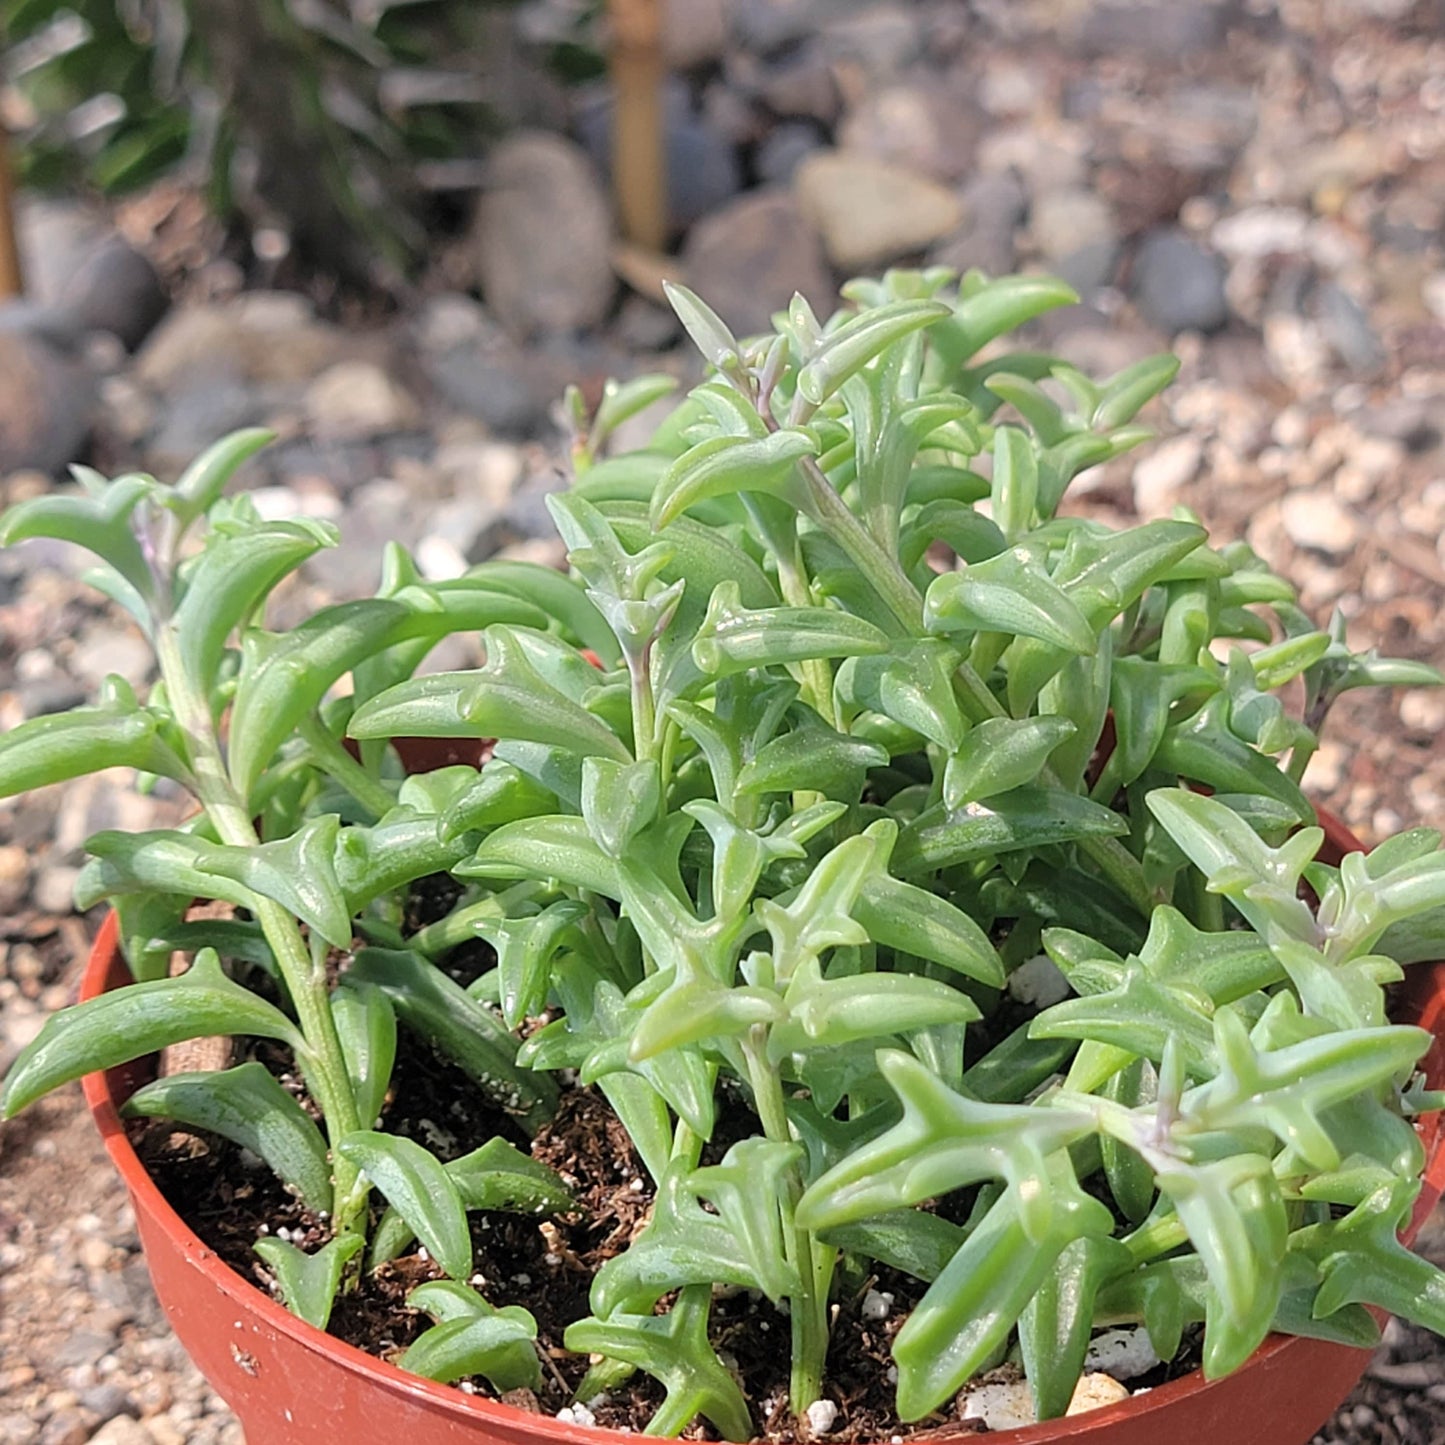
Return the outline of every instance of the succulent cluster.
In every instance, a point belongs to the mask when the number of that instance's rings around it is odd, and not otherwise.
[[[394,546],[377,597],[326,607],[286,634],[265,630],[267,596],[333,534],[324,523],[263,521],[224,481],[265,436],[228,438],[173,484],[81,474],[82,494],[23,502],[0,526],[2,540],[60,536],[98,555],[96,581],[154,641],[160,676],[144,701],[114,678],[97,704],[22,725],[0,740],[0,791],[11,794],[119,763],[190,789],[200,809],[180,830],[94,837],[78,903],[114,902],[135,984],[53,1018],[4,1082],[7,1115],[69,1078],[202,1034],[274,1038],[291,1051],[322,1125],[259,1063],[156,1080],[127,1106],[241,1139],[332,1224],[332,1240],[312,1255],[274,1237],[257,1244],[292,1309],[324,1328],[338,1290],[419,1241],[445,1274],[410,1297],[435,1320],[403,1362],[437,1379],[484,1378],[500,1392],[538,1380],[532,1316],[473,1287],[469,1210],[575,1208],[562,1179],[502,1138],[450,1161],[386,1129],[398,1024],[456,1063],[527,1133],[551,1118],[562,1089],[595,1088],[623,1123],[656,1193],[645,1228],[597,1273],[566,1347],[594,1357],[580,1400],[641,1369],[665,1387],[651,1433],[678,1433],[700,1413],[728,1440],[753,1436],[760,1416],[708,1336],[716,1286],[755,1290],[789,1316],[794,1412],[820,1398],[836,1294],[880,1263],[919,1279],[921,1298],[894,1339],[899,1418],[922,1418],[1014,1349],[1043,1418],[1065,1411],[1096,1325],[1141,1320],[1162,1359],[1201,1321],[1206,1374],[1237,1368],[1272,1328],[1367,1344],[1374,1303],[1445,1330],[1445,1280],[1396,1243],[1424,1162],[1411,1117],[1440,1105],[1416,1074],[1429,1035],[1387,1018],[1385,985],[1445,941],[1445,860],[1437,833],[1416,829],[1330,867],[1300,780],[1331,702],[1348,687],[1437,681],[1430,668],[1354,654],[1242,543],[1215,548],[1187,515],[1117,531],[1058,509],[1070,480],[1146,438],[1133,420],[1176,370],[1158,357],[1099,384],[1054,357],[1007,349],[1008,332],[1073,295],[1050,279],[901,271],[846,287],[847,308],[823,323],[799,297],[769,336],[740,343],[696,296],[676,289],[672,302],[711,370],[639,453],[605,456],[612,430],[667,389],[654,378],[610,388],[594,417],[574,402],[576,483],[551,501],[571,573],[494,560],[451,582],[427,583]],[[496,739],[487,761],[403,778],[390,740],[416,736]],[[442,871],[464,884],[450,915],[409,933],[403,904],[414,881]],[[485,664],[473,672],[417,673],[434,643],[480,630]],[[496,965],[463,989],[437,963],[480,936]],[[750,1123],[724,1153],[705,1153],[724,1107]],[[234,918],[187,921],[195,897],[235,904]],[[195,953],[188,973],[165,976],[174,948]],[[274,1003],[231,977],[262,973]]]

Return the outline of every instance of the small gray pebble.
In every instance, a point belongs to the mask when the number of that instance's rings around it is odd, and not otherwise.
[[[62,1369],[92,1364],[116,1347],[117,1341],[115,1332],[81,1328],[73,1332],[56,1350],[50,1357],[49,1363],[55,1368]]]
[[[129,1392],[118,1384],[101,1384],[80,1393],[80,1404],[99,1418],[100,1424],[121,1415],[138,1415],[138,1409]]]
[[[1147,320],[1170,334],[1185,330],[1211,332],[1222,328],[1229,318],[1224,286],[1224,271],[1220,259],[1177,228],[1163,228],[1146,235],[1134,263],[1133,287],[1138,306]]]

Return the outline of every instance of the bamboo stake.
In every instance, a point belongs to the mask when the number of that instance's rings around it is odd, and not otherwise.
[[[623,231],[629,241],[653,251],[662,251],[667,238],[667,206],[662,101],[664,71],[661,0],[609,0],[612,26],[611,72],[614,86],[613,187]]]
[[[0,298],[14,297],[23,294],[23,281],[14,221],[14,190],[10,162],[8,136],[4,127],[0,124]]]

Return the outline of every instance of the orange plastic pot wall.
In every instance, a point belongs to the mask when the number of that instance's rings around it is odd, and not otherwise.
[[[85,1078],[85,1095],[110,1155],[129,1189],[155,1290],[176,1335],[207,1379],[239,1416],[250,1445],[526,1445],[558,1440],[580,1445],[618,1445],[619,1435],[526,1413],[411,1376],[307,1325],[229,1269],[193,1234],[162,1197],[129,1144],[116,1109],[149,1073],[144,1062]],[[1223,1380],[1208,1383],[1196,1372],[1132,1400],[1076,1417],[988,1435],[993,1445],[1162,1445],[1304,1445],[1353,1387],[1369,1359],[1367,1352],[1305,1339],[1271,1336],[1246,1366]],[[1433,1088],[1445,1084],[1445,963],[1410,969],[1400,1019],[1419,1022],[1436,1036],[1425,1065]],[[88,999],[129,981],[112,915],[96,940],[80,995]],[[1445,1156],[1436,1115],[1421,1126],[1429,1157],[1425,1182],[1407,1238],[1434,1205],[1445,1183]],[[1340,824],[1326,818],[1331,844],[1341,853],[1360,846]]]

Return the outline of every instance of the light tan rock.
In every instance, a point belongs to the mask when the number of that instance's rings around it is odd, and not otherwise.
[[[1359,539],[1362,527],[1357,516],[1328,493],[1315,490],[1300,490],[1287,495],[1281,502],[1281,518],[1286,533],[1296,546],[1338,557],[1347,554]]]
[[[1101,1373],[1091,1373],[1082,1377],[1077,1384],[1066,1413],[1071,1416],[1080,1414],[1127,1399],[1131,1392],[1122,1384],[1109,1375]]]
[[[841,151],[823,152],[804,158],[795,174],[794,187],[803,214],[820,232],[829,259],[840,268],[850,270],[887,262],[923,249],[957,229],[963,218],[963,205],[955,193],[933,181],[889,163]]]
[[[403,429],[417,422],[419,413],[415,401],[379,367],[367,361],[345,361],[326,369],[308,388],[304,403],[307,419],[317,436],[339,440],[355,440]]]

